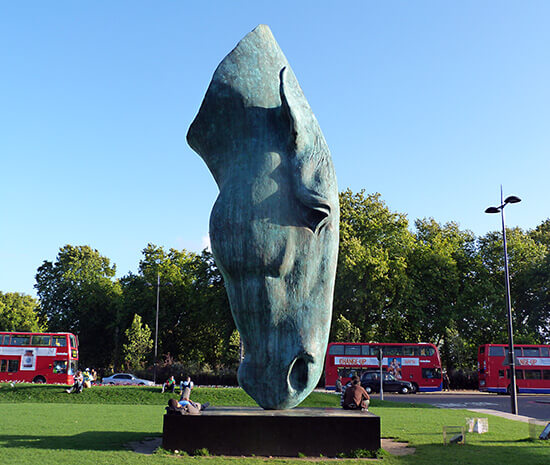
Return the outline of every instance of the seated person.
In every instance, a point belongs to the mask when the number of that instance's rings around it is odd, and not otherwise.
[[[182,395],[185,387],[187,387],[192,390],[194,386],[194,384],[190,377],[191,376],[187,376],[186,380],[180,382],[180,391]]]
[[[360,379],[358,376],[354,376],[351,382],[351,386],[346,389],[344,395],[344,401],[342,407],[345,409],[349,409],[353,410],[358,409],[365,411],[367,410],[370,402],[370,398],[368,394],[365,390],[360,383]]]
[[[92,382],[92,375],[89,368],[86,368],[86,369],[83,374],[83,387],[86,388],[91,388]]]
[[[84,381],[82,372],[80,370],[75,374],[74,378],[74,382],[73,386],[69,389],[66,390],[67,393],[71,393],[73,392],[78,393],[82,392],[83,385],[83,381]]]
[[[176,383],[173,375],[163,384],[162,390],[161,392],[163,393],[168,390],[173,393],[175,390]]]

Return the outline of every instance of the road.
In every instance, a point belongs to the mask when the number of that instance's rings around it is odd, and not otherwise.
[[[397,402],[424,403],[433,405],[443,408],[470,409],[491,409],[508,413],[511,413],[510,396],[477,392],[478,391],[462,391],[456,392],[423,393],[404,395],[389,393],[384,393],[384,400],[388,400]],[[519,394],[518,399],[518,414],[542,420],[550,421],[550,395]],[[373,399],[378,399],[380,395],[376,393],[371,395]]]

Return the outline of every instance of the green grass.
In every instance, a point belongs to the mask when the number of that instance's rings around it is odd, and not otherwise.
[[[12,386],[7,383],[0,383],[0,403],[11,402],[82,404],[118,404],[159,405],[166,406],[169,398],[179,398],[179,389],[174,393],[161,393],[161,388],[157,387],[122,386],[95,386],[91,389],[84,389],[82,393],[76,394],[66,394],[67,386],[55,385],[36,385],[23,383]],[[193,390],[192,399],[201,403],[208,401],[213,405],[224,406],[257,406],[253,399],[240,388],[218,388],[198,387]],[[316,407],[339,406],[339,396],[314,392],[300,405],[304,407]]]
[[[295,465],[314,462],[302,459],[265,459],[260,457],[242,458],[185,457],[159,453],[151,456],[141,455],[125,449],[127,443],[161,435],[164,406],[171,394],[162,394],[156,389],[124,387],[95,387],[78,395],[67,395],[60,386],[16,385],[14,389],[3,383],[0,387],[0,464],[104,464],[122,465],[137,464],[165,464],[184,465],[201,463],[229,465],[238,464],[253,465],[267,463]],[[477,415],[465,410],[448,410],[378,401],[374,400],[371,410],[381,417],[382,436],[407,441],[416,448],[416,454],[397,458],[384,452],[382,463],[390,465],[469,464],[479,465],[508,464],[548,465],[550,461],[550,443],[541,441],[528,441],[528,424],[490,416],[488,434],[467,434],[466,445],[443,446],[442,425],[464,425],[466,418]],[[240,389],[196,388],[192,397],[199,401],[208,401],[216,405],[254,405],[251,399]],[[313,393],[303,405],[314,406],[338,406],[338,397],[332,394]],[[359,463],[352,458],[337,462],[348,465]],[[330,461],[317,459],[316,464],[335,463]]]

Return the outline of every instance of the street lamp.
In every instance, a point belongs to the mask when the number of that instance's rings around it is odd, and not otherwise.
[[[159,308],[160,288],[161,284],[160,283],[160,271],[157,271],[157,284],[156,307],[155,330],[154,353],[154,371],[153,376],[154,380],[153,380],[156,385],[156,376],[158,345],[158,332],[159,312]],[[172,283],[168,282],[162,285],[172,285]],[[151,283],[147,282],[147,284],[151,286]]]
[[[508,204],[521,202],[521,199],[515,196],[509,196],[503,201],[502,185],[501,187],[501,204],[497,207],[488,207],[485,211],[485,213],[501,213],[504,256],[506,297],[507,311],[508,334],[509,340],[508,355],[510,370],[510,382],[511,410],[512,414],[518,414],[517,397],[516,382],[515,359],[513,337],[513,330],[511,304],[508,260],[506,236],[504,207]]]

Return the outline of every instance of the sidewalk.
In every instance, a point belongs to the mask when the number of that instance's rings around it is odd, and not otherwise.
[[[510,420],[519,421],[526,423],[532,422],[536,424],[542,425],[546,425],[547,422],[543,420],[539,420],[534,418],[521,415],[516,415],[509,413],[495,410],[491,409],[479,409],[467,408],[467,410],[479,413],[488,415],[492,415],[502,417]]]

